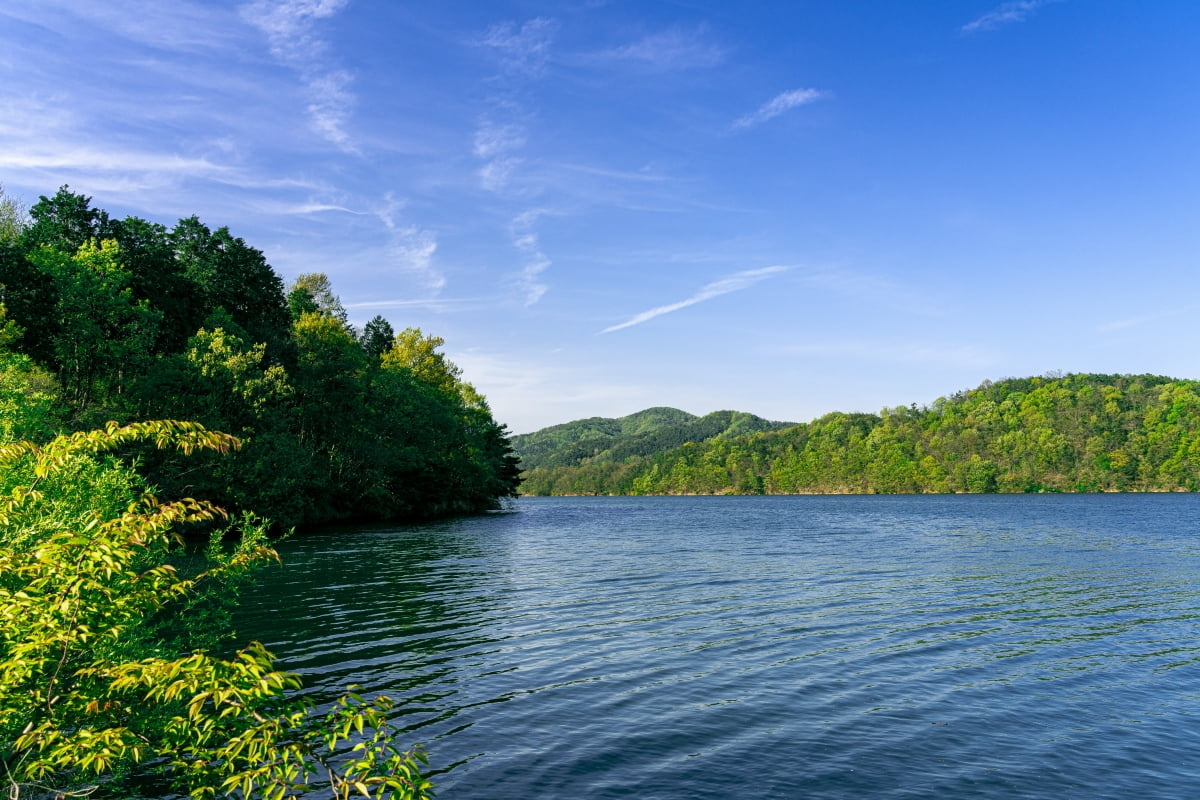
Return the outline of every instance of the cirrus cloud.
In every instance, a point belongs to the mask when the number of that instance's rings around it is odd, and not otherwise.
[[[744,116],[735,121],[733,125],[734,129],[744,129],[752,127],[772,119],[794,108],[814,102],[826,96],[824,92],[808,88],[787,91],[781,93],[752,113]]]
[[[789,270],[787,266],[772,266],[764,268],[742,271],[706,285],[698,292],[685,300],[653,308],[638,314],[624,322],[607,328],[598,333],[605,334],[634,326],[655,318],[699,303],[719,296],[747,288],[763,280]]]

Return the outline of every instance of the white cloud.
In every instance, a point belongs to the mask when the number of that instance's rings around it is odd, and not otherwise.
[[[1195,312],[1196,306],[1187,306],[1112,321],[1097,326],[1096,330],[1100,332],[1113,332],[1138,327],[1185,314],[1189,314]]]
[[[626,321],[600,331],[601,335],[637,325],[652,319],[699,303],[722,295],[747,288],[763,280],[788,270],[786,266],[773,266],[764,268],[740,272],[707,285],[694,295],[682,301],[657,307],[638,314]]]
[[[405,206],[404,202],[396,199],[389,191],[384,197],[383,205],[373,212],[387,229],[389,237],[385,252],[386,263],[390,266],[415,275],[431,290],[439,290],[445,286],[446,278],[434,265],[433,258],[438,246],[434,233],[414,225],[400,225],[397,221],[398,212]]]
[[[473,154],[487,162],[478,171],[481,187],[492,192],[500,192],[506,187],[515,168],[521,163],[520,159],[509,155],[525,145],[525,134],[524,127],[515,123],[501,124],[485,121],[476,129],[473,145]]]
[[[314,131],[347,153],[358,153],[345,127],[357,98],[349,89],[353,79],[347,72],[330,67],[323,58],[329,46],[314,30],[316,22],[333,17],[347,5],[348,0],[257,0],[241,8],[242,18],[266,35],[272,56],[299,74],[308,96],[307,108]]]
[[[313,34],[312,27],[314,21],[329,18],[337,14],[348,4],[348,0],[257,0],[242,7],[241,12],[244,18],[267,35],[272,54],[283,61],[294,64],[322,53],[327,45]]]
[[[310,101],[307,107],[314,129],[325,138],[345,150],[353,152],[354,148],[345,129],[345,124],[356,101],[356,96],[348,89],[353,80],[350,75],[343,71],[335,71],[315,76],[309,80]]]
[[[708,40],[703,29],[687,30],[673,29],[649,35],[628,45],[603,51],[590,56],[589,60],[632,62],[658,70],[677,70],[720,66],[728,54],[726,49]]]
[[[150,176],[156,173],[166,173],[191,177],[210,177],[226,169],[203,158],[186,158],[178,155],[77,146],[61,147],[0,151],[0,169],[25,170],[54,170],[59,171],[84,170]]]
[[[433,265],[433,256],[437,249],[436,236],[431,232],[412,225],[397,232],[390,248],[395,264],[406,271],[418,274],[430,289],[441,289],[447,283],[444,277]]]
[[[541,275],[552,265],[551,260],[541,251],[538,237],[533,228],[538,218],[549,213],[543,209],[533,209],[523,213],[514,219],[511,228],[514,246],[522,254],[524,266],[518,280],[518,286],[525,295],[525,305],[530,306],[539,301],[549,288],[541,279]]]
[[[475,131],[473,153],[481,159],[487,159],[519,149],[526,143],[524,127],[516,124],[507,124],[499,125],[489,122],[485,122]]]
[[[556,23],[550,19],[539,17],[525,22],[519,28],[512,22],[505,22],[492,26],[479,41],[481,45],[492,48],[498,53],[503,67],[508,71],[537,75],[541,73],[548,58],[551,44],[557,29]]]
[[[733,127],[739,129],[752,127],[767,121],[799,106],[808,104],[825,97],[825,93],[814,89],[797,89],[781,93],[752,113],[742,117],[734,122]]]
[[[159,0],[126,0],[122,3],[64,2],[57,0],[40,0],[36,3],[7,3],[3,15],[54,30],[67,38],[78,38],[80,29],[98,30],[139,44],[172,52],[229,48],[231,39],[231,12],[215,3],[180,0],[164,3]]]
[[[961,27],[960,32],[967,34],[997,29],[1006,25],[1023,22],[1035,11],[1053,0],[1018,0],[1014,2],[1007,2],[993,9]]]
[[[481,187],[488,191],[498,192],[503,190],[508,184],[512,174],[516,167],[521,163],[521,159],[504,157],[495,159],[482,166],[478,172]]]
[[[343,304],[346,309],[372,309],[419,308],[441,313],[478,307],[481,303],[480,299],[462,298],[439,298],[401,299],[382,299],[348,303]]]

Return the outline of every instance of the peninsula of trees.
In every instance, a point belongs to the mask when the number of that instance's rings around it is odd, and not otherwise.
[[[1176,491],[1200,491],[1200,382],[1149,375],[1071,374],[991,381],[920,408],[914,405],[885,409],[878,414],[834,412],[809,423],[783,427],[769,422],[747,430],[698,425],[705,420],[758,418],[724,411],[698,420],[673,409],[653,409],[618,420],[581,420],[512,439],[525,470],[522,492],[537,495],[612,494],[731,494]]]
[[[420,518],[485,510],[515,493],[519,475],[504,427],[494,420],[485,400],[438,350],[444,341],[412,327],[397,332],[380,316],[355,331],[324,274],[303,274],[288,288],[259,251],[223,227],[213,230],[193,215],[170,228],[138,218],[115,219],[64,186],[54,197],[44,197],[26,213],[0,193],[0,207],[0,438],[45,441],[54,433],[150,419],[188,420],[239,437],[242,449],[228,455],[186,459],[149,447],[139,454],[143,473],[164,497],[201,496],[231,510],[250,509],[284,527],[346,519]]]

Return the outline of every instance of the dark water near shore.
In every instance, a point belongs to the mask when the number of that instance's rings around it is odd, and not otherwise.
[[[280,547],[286,568],[268,570],[260,586],[246,595],[239,633],[262,640],[322,698],[350,682],[397,698],[407,739],[427,745],[440,798],[1011,798],[1200,798],[1200,496],[1186,495],[996,496],[522,499],[511,512],[426,526],[342,530],[296,538]]]

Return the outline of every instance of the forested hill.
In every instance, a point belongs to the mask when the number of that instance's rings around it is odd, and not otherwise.
[[[515,493],[519,473],[503,426],[495,421],[485,400],[439,350],[444,341],[412,327],[396,332],[382,316],[355,330],[325,274],[304,274],[287,287],[259,251],[223,227],[213,230],[193,216],[170,228],[135,217],[116,219],[65,187],[53,197],[44,197],[26,213],[0,193],[0,444],[22,437],[43,441],[58,432],[147,419],[189,420],[240,437],[243,447],[231,455],[182,461],[153,451],[141,455],[141,465],[163,497],[194,496],[265,515],[284,527],[351,518],[411,518],[480,511]]]
[[[733,411],[718,411],[699,417],[674,408],[654,407],[620,418],[593,417],[546,428],[533,433],[511,436],[513,447],[527,476],[535,470],[578,466],[582,464],[619,463],[660,453],[690,442],[702,442],[789,427],[795,423],[772,422],[748,413]]]
[[[914,405],[885,409],[880,414],[832,413],[809,423],[781,429],[693,441],[654,452],[627,453],[618,458],[587,458],[549,466],[554,453],[541,454],[542,464],[526,471],[522,491],[527,494],[679,494],[983,492],[1200,491],[1200,382],[1148,375],[1072,375],[991,381],[920,408]]]

